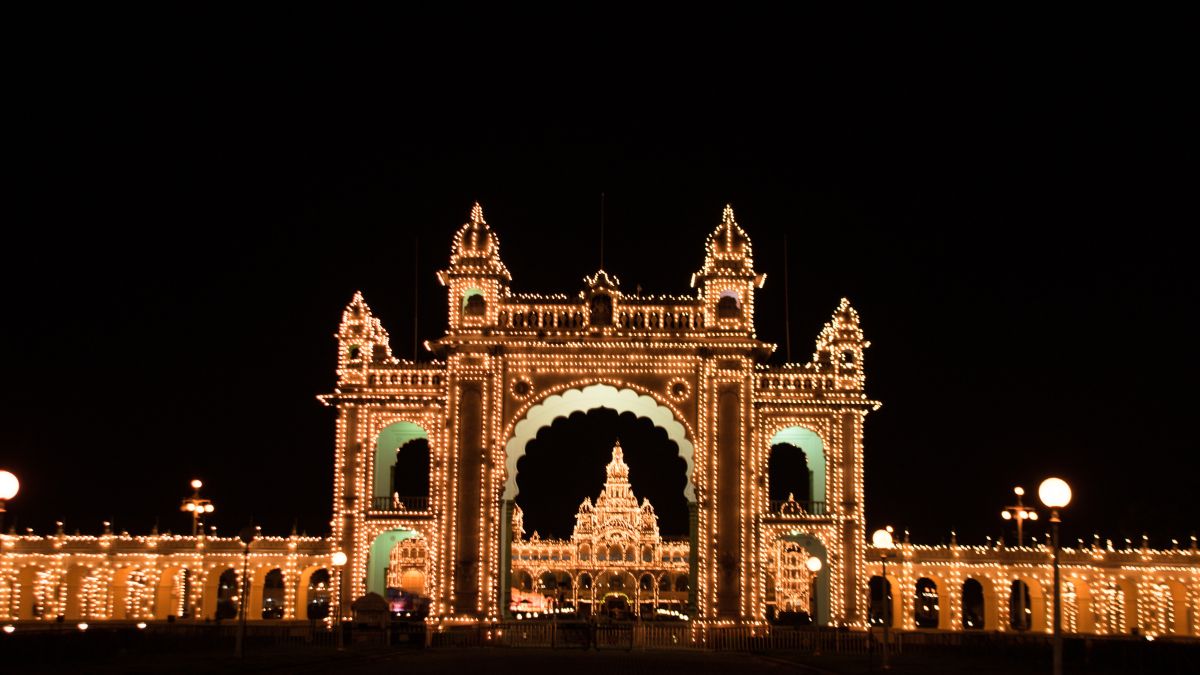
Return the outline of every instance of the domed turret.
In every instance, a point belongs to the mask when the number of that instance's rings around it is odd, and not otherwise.
[[[449,324],[452,331],[482,327],[496,323],[499,299],[506,291],[512,277],[500,258],[498,237],[490,228],[484,217],[482,208],[477,201],[471,210],[468,221],[457,232],[453,241],[449,268],[437,274],[439,281],[449,288]]]
[[[726,204],[721,222],[707,239],[704,267],[692,276],[692,286],[700,288],[700,296],[704,304],[705,320],[706,327],[753,334],[753,302],[755,289],[762,287],[766,277],[754,271],[751,240],[748,235],[737,223],[731,206]]]

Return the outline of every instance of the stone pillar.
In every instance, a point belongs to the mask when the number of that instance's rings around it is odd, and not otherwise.
[[[717,410],[716,454],[717,460],[715,505],[717,546],[715,551],[717,576],[717,617],[723,619],[738,619],[740,612],[740,578],[742,570],[741,531],[742,522],[740,483],[742,464],[741,399],[738,384],[721,384],[718,389]]]
[[[479,546],[482,533],[480,525],[482,489],[484,421],[482,383],[477,381],[463,381],[458,384],[458,408],[456,444],[457,480],[455,487],[454,519],[453,590],[455,595],[452,609],[455,614],[476,614],[478,610],[479,592]]]

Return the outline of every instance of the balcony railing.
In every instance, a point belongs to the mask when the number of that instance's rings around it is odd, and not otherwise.
[[[798,517],[827,516],[826,502],[820,501],[776,500],[771,500],[769,510],[771,515],[779,515],[787,517]]]
[[[429,496],[375,496],[372,501],[372,511],[393,512],[427,512],[429,508]]]

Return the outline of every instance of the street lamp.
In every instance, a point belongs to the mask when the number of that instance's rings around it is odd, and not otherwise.
[[[335,567],[337,576],[337,593],[335,615],[336,643],[338,650],[344,650],[344,640],[342,622],[342,569],[348,561],[347,555],[341,551],[335,551],[331,557],[331,563]]]
[[[815,625],[817,617],[816,615],[817,601],[816,595],[817,583],[817,573],[823,568],[822,561],[817,556],[810,556],[805,562],[805,566],[812,575],[809,591],[809,613],[810,619]]]
[[[244,646],[247,610],[246,602],[249,589],[248,568],[248,558],[250,545],[257,535],[258,529],[252,526],[247,526],[240,531],[238,536],[244,545],[243,553],[244,557],[243,570],[241,581],[241,598],[239,603],[240,613],[240,622],[235,645],[235,654],[237,658],[242,658],[244,654]],[[200,482],[194,481],[193,484]]]
[[[199,491],[203,484],[199,479],[193,479],[190,484],[194,491],[191,497],[182,501],[181,506],[181,511],[190,513],[192,517],[192,536],[195,537],[200,529],[199,523],[202,515],[212,513],[215,509],[211,501],[200,497]]]
[[[1013,520],[1017,523],[1018,547],[1023,546],[1023,525],[1026,520],[1033,521],[1038,520],[1038,513],[1033,509],[1022,504],[1025,492],[1022,486],[1013,487],[1013,491],[1016,496],[1016,505],[1007,506],[1001,513],[1002,520]],[[1025,588],[1023,584],[1017,588],[1017,616],[1020,623],[1017,630],[1023,630],[1028,628],[1027,622],[1028,618],[1025,606]]]
[[[884,618],[882,660],[881,669],[890,669],[889,653],[890,625],[892,620],[890,599],[888,591],[890,586],[886,576],[886,562],[888,558],[893,556],[894,544],[890,525],[886,528],[877,530],[872,534],[872,543],[875,548],[880,550],[879,554],[882,568],[882,588],[884,599]]]
[[[14,498],[19,491],[20,485],[19,481],[14,474],[6,470],[0,470],[0,534],[2,534],[3,528],[3,519],[5,511],[6,502]]]
[[[1038,513],[1030,507],[1023,505],[1023,497],[1025,493],[1024,489],[1019,486],[1014,488],[1013,491],[1017,498],[1017,504],[1005,507],[1001,514],[1002,520],[1016,520],[1018,539],[1018,547],[1023,546],[1023,524],[1025,520],[1034,521],[1038,520]]]
[[[1039,498],[1051,511],[1050,521],[1052,527],[1054,602],[1054,610],[1053,675],[1062,675],[1061,595],[1059,522],[1058,509],[1066,507],[1070,502],[1072,495],[1070,487],[1063,479],[1052,477],[1043,481],[1039,487]]]

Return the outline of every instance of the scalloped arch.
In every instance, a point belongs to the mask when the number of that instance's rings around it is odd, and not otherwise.
[[[517,491],[516,479],[518,459],[524,455],[527,443],[534,438],[538,430],[549,425],[558,417],[565,417],[574,412],[604,407],[615,410],[619,413],[628,412],[647,418],[666,431],[668,438],[677,444],[680,456],[685,460],[687,480],[684,493],[687,500],[692,503],[696,501],[692,475],[694,467],[694,446],[688,438],[684,425],[679,422],[672,411],[652,397],[630,389],[621,389],[605,384],[595,384],[551,395],[537,404],[530,407],[523,418],[513,426],[513,434],[505,446],[507,477],[504,490],[504,500],[516,499]]]

